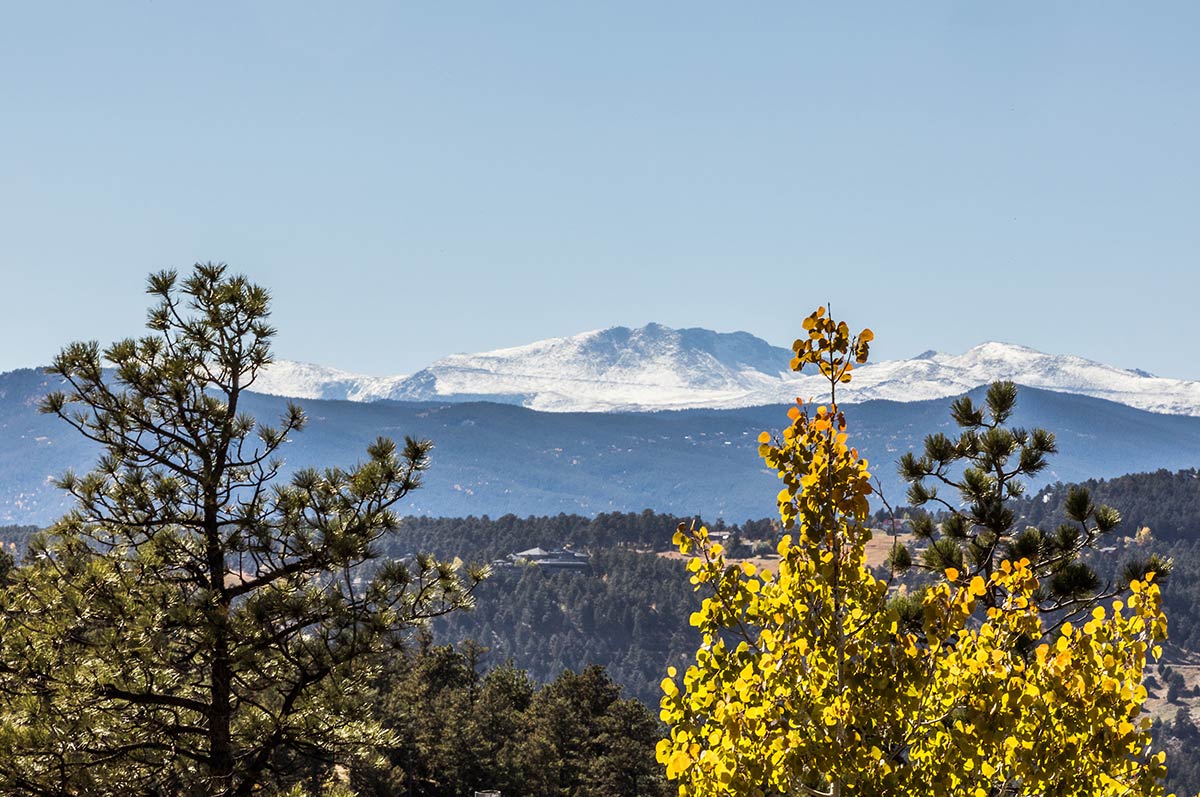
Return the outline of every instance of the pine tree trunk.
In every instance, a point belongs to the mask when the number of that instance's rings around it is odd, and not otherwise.
[[[209,750],[211,778],[209,793],[215,797],[233,794],[233,755],[231,735],[232,708],[231,704],[232,676],[229,645],[229,604],[224,582],[225,570],[224,552],[221,544],[215,497],[206,500],[205,515],[205,528],[210,585],[216,600],[212,618],[213,646],[213,658],[210,685]]]

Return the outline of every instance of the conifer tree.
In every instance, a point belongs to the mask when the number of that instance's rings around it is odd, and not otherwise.
[[[774,570],[727,562],[721,546],[709,542],[706,530],[681,526],[674,537],[697,587],[709,593],[691,620],[702,636],[693,663],[681,676],[672,667],[663,682],[662,717],[670,726],[656,753],[682,795],[809,795],[813,797],[936,795],[954,797],[1160,795],[1166,756],[1151,751],[1150,720],[1141,709],[1148,693],[1141,683],[1148,656],[1158,656],[1166,627],[1154,571],[1130,580],[1125,598],[1094,606],[1081,623],[1057,622],[1040,609],[1044,572],[1030,558],[997,556],[990,570],[965,575],[951,566],[918,597],[915,623],[905,623],[887,583],[865,566],[871,484],[868,464],[849,443],[848,425],[836,402],[836,387],[850,381],[855,364],[867,361],[871,330],[855,335],[820,308],[803,322],[809,336],[795,343],[794,370],[815,364],[830,384],[830,403],[810,414],[801,402],[789,412],[792,422],[778,437],[763,433],[759,452],[784,483],[777,500],[785,533]]]
[[[1063,506],[1068,520],[1051,533],[1035,526],[1022,526],[1013,505],[1025,491],[1024,478],[1039,474],[1057,449],[1054,434],[1040,428],[1026,429],[1007,425],[1016,408],[1018,390],[1014,382],[994,382],[986,391],[985,408],[976,406],[968,395],[954,401],[950,412],[961,432],[954,438],[938,432],[925,438],[923,454],[904,453],[899,464],[900,475],[909,483],[908,502],[914,507],[934,506],[940,513],[939,523],[928,513],[919,514],[911,526],[916,537],[928,543],[921,558],[915,562],[906,548],[897,546],[890,561],[897,570],[914,565],[939,574],[952,567],[965,584],[977,575],[989,578],[1001,560],[1027,559],[1041,586],[1036,597],[1041,611],[1056,613],[1060,622],[1085,615],[1100,601],[1125,592],[1130,582],[1152,571],[1163,577],[1169,573],[1171,562],[1152,555],[1129,562],[1122,579],[1107,585],[1081,555],[1120,523],[1119,511],[1093,502],[1086,488],[1071,487]],[[996,606],[1002,598],[990,585],[983,601]],[[949,500],[938,491],[946,487],[956,493]]]
[[[397,527],[396,504],[418,486],[429,464],[430,442],[409,438],[400,446],[382,437],[367,447],[365,460],[348,468],[306,469],[282,478],[282,446],[306,424],[302,409],[291,404],[276,426],[261,424],[242,410],[244,396],[271,360],[268,292],[220,265],[204,264],[181,281],[173,270],[150,276],[149,334],[100,349],[96,343],[71,343],[48,369],[64,381],[64,390],[48,394],[41,409],[62,418],[102,451],[96,469],[84,475],[66,474],[59,483],[74,499],[76,508],[33,543],[25,564],[12,570],[0,601],[0,793],[20,795],[258,795],[284,788],[300,762],[349,763],[388,736],[359,711],[359,700],[375,671],[377,655],[413,625],[468,604],[472,587],[483,574],[421,557],[407,563],[379,558],[379,541]]]

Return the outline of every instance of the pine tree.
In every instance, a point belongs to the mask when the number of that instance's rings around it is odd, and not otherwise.
[[[282,478],[281,447],[306,424],[303,411],[291,404],[277,426],[262,425],[243,411],[244,396],[271,360],[268,291],[218,265],[204,264],[181,281],[173,270],[151,275],[147,291],[155,298],[144,337],[119,341],[101,351],[96,343],[69,344],[48,370],[64,380],[64,390],[46,396],[42,409],[63,419],[102,450],[96,469],[84,475],[66,474],[59,484],[75,498],[76,508],[33,544],[26,564],[13,570],[0,600],[0,793],[33,795],[106,794],[257,795],[284,787],[298,770],[327,773],[332,763],[349,763],[389,737],[358,710],[380,653],[416,624],[469,604],[471,588],[483,574],[420,556],[408,563],[379,558],[379,543],[398,526],[393,507],[420,484],[429,463],[430,442],[408,438],[401,447],[382,437],[368,447],[365,460],[349,468],[304,469]]]
[[[1114,508],[1095,504],[1086,488],[1071,487],[1063,505],[1067,521],[1050,534],[1037,526],[1021,526],[1015,507],[1025,490],[1024,479],[1040,473],[1057,449],[1054,435],[1043,428],[1026,429],[1008,425],[1016,407],[1018,390],[1014,382],[1000,381],[987,388],[984,407],[979,407],[966,395],[951,405],[951,415],[961,431],[955,438],[939,433],[925,437],[923,454],[905,453],[899,462],[900,475],[909,483],[908,502],[914,507],[932,506],[941,512],[940,522],[923,512],[911,523],[915,536],[928,544],[920,560],[914,560],[906,548],[898,547],[891,558],[894,569],[916,566],[938,574],[951,567],[958,572],[963,585],[979,574],[988,580],[1001,560],[1028,559],[1043,588],[1036,597],[1040,610],[1057,613],[1060,622],[1084,616],[1100,601],[1125,592],[1130,582],[1152,571],[1166,577],[1172,563],[1153,555],[1129,562],[1122,579],[1106,584],[1081,555],[1114,529],[1122,518]],[[998,605],[1002,598],[991,585],[983,599],[989,605]],[[956,494],[947,499],[938,488],[950,488]]]

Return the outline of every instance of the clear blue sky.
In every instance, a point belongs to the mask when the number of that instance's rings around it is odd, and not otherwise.
[[[786,346],[811,306],[831,298],[839,314],[876,329],[879,357],[905,357],[930,348],[956,352],[989,338],[1181,377],[1200,378],[1200,275],[1200,3],[797,3],[46,3],[8,3],[0,14],[0,297],[0,370],[42,364],[69,339],[113,339],[140,331],[148,271],[221,259],[274,289],[278,355],[379,375],[412,371],[449,352],[482,350],[623,323],[744,329]]]

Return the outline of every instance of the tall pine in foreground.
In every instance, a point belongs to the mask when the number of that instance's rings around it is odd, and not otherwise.
[[[279,477],[281,447],[306,424],[303,412],[293,404],[275,426],[261,424],[241,410],[243,396],[271,360],[268,292],[220,265],[206,264],[181,281],[173,270],[150,276],[149,334],[101,349],[93,342],[66,346],[49,370],[64,381],[64,390],[47,396],[41,409],[62,418],[103,451],[95,469],[84,475],[66,474],[59,484],[75,498],[76,508],[33,543],[26,564],[9,571],[0,604],[0,793],[20,795],[116,794],[243,795],[270,793],[289,786],[300,770],[325,778],[335,764],[350,764],[390,736],[360,711],[362,695],[377,671],[377,654],[421,621],[465,606],[481,573],[460,574],[456,566],[422,558],[406,563],[379,559],[378,543],[398,525],[392,508],[418,485],[429,464],[429,442],[376,440],[359,464]]]
[[[791,409],[791,423],[778,437],[763,433],[759,452],[783,483],[776,502],[785,529],[773,570],[727,563],[721,545],[709,543],[706,532],[681,526],[675,538],[698,588],[709,593],[692,619],[701,636],[694,662],[681,676],[672,667],[663,683],[662,717],[671,727],[656,752],[682,796],[809,795],[816,797],[943,795],[950,797],[1148,797],[1162,793],[1165,754],[1153,750],[1142,682],[1149,655],[1159,656],[1167,627],[1153,570],[1129,579],[1121,600],[1080,588],[1089,610],[1074,623],[1061,620],[1071,610],[1051,584],[1076,546],[1009,549],[1003,523],[948,536],[947,555],[975,544],[963,568],[947,567],[926,591],[900,600],[865,564],[871,482],[867,463],[850,444],[847,421],[837,406],[836,387],[851,380],[853,366],[867,360],[870,330],[855,335],[820,308],[804,321],[808,336],[795,343],[794,370],[815,364],[829,383],[829,403],[810,414],[803,405]],[[978,519],[990,520],[1008,498],[978,473],[963,478],[979,487]],[[980,447],[1009,450],[1021,435],[986,434]],[[933,455],[920,473],[938,473]],[[1081,498],[1079,516],[1096,518]],[[1031,453],[1018,461],[1034,465]]]

